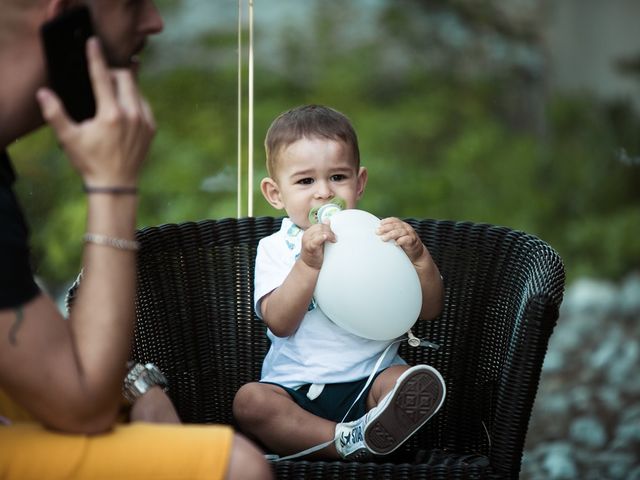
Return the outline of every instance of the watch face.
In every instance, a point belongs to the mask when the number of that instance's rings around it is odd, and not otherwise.
[[[148,380],[148,373],[145,369],[135,381],[133,385],[141,395],[142,394],[146,393],[151,386],[152,386]]]

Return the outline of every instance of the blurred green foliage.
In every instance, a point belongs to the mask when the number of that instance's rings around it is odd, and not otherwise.
[[[350,116],[359,134],[363,164],[369,169],[369,185],[360,207],[381,216],[420,217],[474,221],[505,225],[537,234],[557,249],[565,261],[570,279],[582,274],[617,278],[638,267],[640,256],[640,136],[640,119],[628,104],[604,104],[586,96],[570,97],[532,94],[521,72],[505,69],[472,74],[456,68],[427,68],[421,62],[419,30],[401,27],[413,21],[392,5],[380,12],[377,36],[363,43],[342,48],[354,11],[329,1],[314,16],[310,25],[296,25],[279,32],[276,62],[257,63],[255,78],[255,215],[282,215],[267,205],[258,192],[259,181],[265,174],[262,140],[270,122],[278,113],[301,103],[325,103]],[[208,63],[168,65],[152,44],[146,56],[149,70],[141,76],[142,88],[153,106],[159,128],[141,183],[139,226],[211,218],[231,217],[236,215],[237,65],[229,61],[212,69]],[[86,209],[80,183],[47,128],[13,145],[10,152],[21,177],[17,187],[32,227],[32,242],[37,273],[54,292],[79,271]],[[196,40],[207,50],[233,52],[235,39],[229,30],[218,35],[206,34]],[[536,108],[536,119],[516,99],[527,98]],[[457,52],[450,62],[461,65],[467,52]],[[404,58],[392,57],[393,48],[402,48]],[[176,2],[166,2],[174,11]]]

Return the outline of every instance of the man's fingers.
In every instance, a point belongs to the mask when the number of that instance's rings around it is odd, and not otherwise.
[[[96,102],[97,110],[103,109],[109,99],[113,99],[113,88],[110,73],[102,52],[98,39],[92,36],[87,42],[86,49],[90,76]]]
[[[113,70],[113,77],[120,105],[131,115],[138,114],[144,116],[143,108],[140,101],[140,98],[134,78],[130,70],[126,69]]]
[[[151,109],[145,99],[140,95],[135,78],[131,71],[127,69],[120,69],[113,72],[113,79],[117,93],[119,107],[125,112],[130,121],[135,122],[135,125],[140,126],[151,133],[155,133],[155,121]]]
[[[142,103],[143,114],[146,122],[149,125],[153,132],[155,132],[156,128],[155,118],[154,117],[153,112],[148,102],[147,102],[143,97],[141,101]]]
[[[46,88],[40,88],[37,92],[36,96],[40,106],[42,115],[46,122],[50,124],[57,134],[58,138],[62,140],[66,131],[72,127],[72,122],[68,117],[60,100],[52,91]]]

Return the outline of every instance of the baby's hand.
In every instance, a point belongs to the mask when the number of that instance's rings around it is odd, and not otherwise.
[[[408,224],[395,217],[390,217],[382,220],[376,232],[380,236],[383,241],[394,240],[396,244],[402,248],[414,265],[418,263],[422,257],[426,254],[426,248],[413,228]]]
[[[302,239],[302,244],[300,258],[305,264],[314,269],[318,270],[322,267],[324,252],[324,244],[327,240],[333,243],[336,241],[335,235],[327,224],[315,224],[308,228],[304,233]]]

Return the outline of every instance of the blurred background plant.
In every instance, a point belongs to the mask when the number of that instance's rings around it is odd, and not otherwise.
[[[558,22],[558,8],[541,1],[500,2],[391,0],[309,1],[255,2],[255,186],[265,174],[262,141],[270,121],[280,112],[301,103],[328,103],[352,118],[360,138],[363,161],[370,171],[370,184],[361,207],[380,216],[415,216],[502,224],[536,234],[551,243],[567,262],[569,278],[591,273],[617,279],[636,267],[640,252],[640,123],[638,98],[599,96],[593,92],[555,88],[552,66],[569,60],[554,56],[553,22]],[[140,80],[160,126],[142,181],[140,226],[236,215],[237,29],[237,4],[234,0],[180,1],[159,1],[166,23],[166,33],[150,42]],[[38,275],[54,293],[79,270],[85,206],[79,183],[47,129],[11,147],[21,177],[18,188],[32,225],[35,263]],[[610,58],[610,69],[623,68],[640,92],[638,57]],[[255,192],[255,215],[279,215]]]

